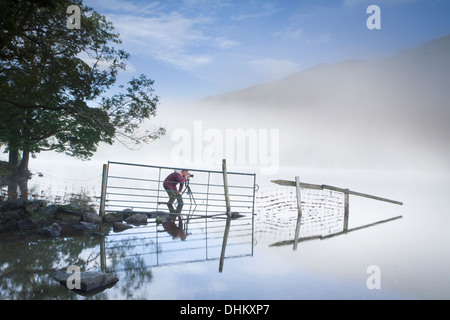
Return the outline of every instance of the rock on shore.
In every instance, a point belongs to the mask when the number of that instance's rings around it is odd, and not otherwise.
[[[74,287],[75,292],[91,294],[100,292],[115,285],[119,280],[115,275],[101,272],[99,271],[87,271],[83,272],[79,272],[78,277],[79,283],[78,288]],[[73,280],[69,277],[73,277],[74,274],[60,271],[54,275],[53,279],[57,281],[62,285],[67,287],[67,282]]]
[[[137,213],[129,209],[119,212],[112,212],[101,217],[95,212],[75,204],[59,205],[52,204],[48,205],[44,200],[35,200],[31,201],[19,199],[14,199],[0,202],[0,233],[7,231],[19,231],[23,234],[38,234],[49,237],[57,237],[63,234],[70,234],[78,230],[93,230],[99,225],[104,224],[113,225],[115,232],[123,231],[134,226],[147,225],[147,219],[155,214]]]
[[[14,199],[0,202],[0,232],[9,231],[21,231],[25,233],[36,233],[51,237],[55,237],[59,236],[64,228],[83,229],[90,230],[98,224],[103,223],[102,218],[96,213],[88,210],[78,205],[73,204],[65,205],[56,205],[52,204],[48,205],[44,200],[35,200],[31,201],[20,199]]]

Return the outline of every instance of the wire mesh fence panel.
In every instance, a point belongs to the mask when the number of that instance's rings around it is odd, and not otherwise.
[[[255,204],[257,231],[258,238],[263,238],[274,241],[292,240],[295,235],[296,224],[298,217],[298,208],[295,188],[288,186],[281,186],[271,185],[260,187],[255,198]],[[344,193],[325,189],[321,190],[305,188],[301,188],[301,204],[302,214],[300,232],[300,238],[318,237],[338,233],[343,231],[344,223]]]
[[[377,220],[354,227],[349,227],[350,195],[360,198],[375,200],[379,203],[403,205],[402,202],[386,198],[327,185],[319,185],[299,182],[296,176],[296,181],[280,180],[274,180],[272,185],[259,188],[255,198],[257,215],[256,224],[256,238],[261,239],[265,238],[272,242],[272,245],[282,245],[294,243],[294,251],[298,241],[329,238],[402,218],[402,216],[395,216],[385,219],[380,219],[382,215],[376,214]]]
[[[313,189],[301,188],[302,198],[302,222],[300,231],[301,237],[324,236],[336,233],[342,232],[344,228],[344,193],[325,189],[321,190]]]

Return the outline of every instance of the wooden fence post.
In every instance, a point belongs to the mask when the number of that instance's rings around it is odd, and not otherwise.
[[[224,190],[226,206],[226,213],[228,218],[232,217],[231,216],[231,209],[229,195],[228,185],[227,176],[226,159],[223,159],[222,164],[223,179],[224,185]]]
[[[300,232],[301,219],[302,215],[301,204],[301,193],[299,177],[295,177],[296,189],[297,203],[298,211],[298,215],[296,228],[294,241],[294,245],[293,250],[297,250],[298,241]]]
[[[108,165],[104,163],[103,167],[102,180],[101,195],[99,213],[100,217],[104,217],[105,213],[106,193],[107,181],[108,169]]]

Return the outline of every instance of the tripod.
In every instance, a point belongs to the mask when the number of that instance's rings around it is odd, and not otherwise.
[[[182,195],[185,193],[187,193],[188,197],[189,197],[190,203],[189,209],[186,221],[186,233],[187,231],[187,226],[191,217],[194,213],[197,207],[197,205],[194,196],[190,187],[190,178],[188,178],[185,183],[185,187],[182,193]],[[193,210],[192,208],[193,206]]]

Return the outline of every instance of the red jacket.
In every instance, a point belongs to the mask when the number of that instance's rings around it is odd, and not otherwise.
[[[181,174],[175,171],[166,177],[163,184],[164,188],[167,189],[176,190],[176,187],[177,183],[180,183],[179,190],[179,192],[181,192],[183,187],[186,180]]]

